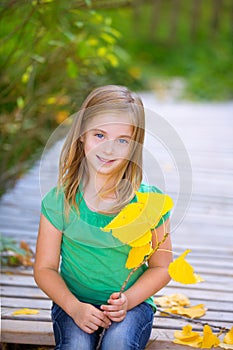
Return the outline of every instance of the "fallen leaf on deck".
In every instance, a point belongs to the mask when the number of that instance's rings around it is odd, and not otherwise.
[[[173,342],[173,343],[181,345],[189,346],[195,348],[200,348],[201,340],[202,342],[202,337],[198,337],[193,340],[191,341],[183,341],[178,339],[174,339]]]
[[[231,345],[233,345],[233,327],[231,327],[230,331],[226,334],[223,341],[224,341],[224,343]]]
[[[175,331],[174,334],[175,339],[173,341],[174,343],[183,345],[187,345],[192,347],[199,348],[202,341],[202,338],[198,332],[193,332],[192,330],[192,326],[188,324],[182,328],[182,331]]]
[[[22,308],[24,309],[17,310],[12,313],[12,315],[29,315],[38,314],[39,312],[39,310],[26,308]]]
[[[159,297],[154,298],[154,302],[162,307],[166,307],[181,306],[185,306],[190,305],[190,301],[184,294],[180,293],[175,293],[177,294],[166,295]]]
[[[203,336],[203,340],[201,346],[201,348],[205,348],[208,349],[219,345],[220,341],[218,337],[214,334],[213,333],[211,327],[209,325],[205,325],[204,328]]]
[[[170,308],[163,310],[166,312],[186,316],[192,318],[198,318],[203,316],[204,315],[205,315],[207,309],[204,306],[204,304],[200,304],[195,306],[190,307],[174,306]]]
[[[168,271],[172,279],[177,282],[185,284],[193,284],[204,281],[200,276],[194,273],[194,269],[193,268],[185,259],[186,255],[192,250],[186,250],[183,254],[173,261],[169,266]]]

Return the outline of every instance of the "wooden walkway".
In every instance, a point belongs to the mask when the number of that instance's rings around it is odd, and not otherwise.
[[[157,295],[182,293],[189,297],[192,305],[204,303],[208,310],[205,316],[200,319],[216,326],[230,328],[233,324],[233,209],[232,177],[233,173],[233,147],[232,140],[233,122],[231,116],[233,109],[233,103],[212,105],[180,103],[158,103],[151,94],[143,94],[145,106],[163,115],[179,134],[187,149],[192,165],[193,186],[191,203],[184,219],[172,232],[174,252],[178,254],[188,248],[193,249],[187,259],[194,267],[196,272],[204,278],[205,282],[195,285],[182,285],[172,282],[161,291]],[[2,271],[1,278],[2,314],[2,342],[30,344],[54,345],[50,315],[51,301],[36,286],[32,276],[32,270],[23,268],[13,269],[6,268]],[[14,189],[4,195],[0,203],[1,235],[12,237],[18,241],[26,240],[34,250],[35,245],[40,209],[41,196],[39,182],[40,165],[38,162],[23,179],[19,180]],[[174,330],[182,328],[187,322],[183,320],[162,316],[158,312],[155,316],[154,328],[148,349],[167,349],[178,350],[187,348],[172,343]],[[161,168],[165,176],[166,190],[176,201],[179,182],[177,178],[177,172],[168,154],[162,150],[158,155]],[[48,172],[40,176],[41,182],[50,178],[52,186],[55,178],[56,167],[54,163],[60,146],[58,143],[47,155],[49,167]],[[24,315],[12,316],[13,311],[26,307],[38,309],[39,313],[35,315]],[[149,139],[147,143],[148,150],[155,146],[154,152],[160,148]],[[201,326],[193,324],[193,329],[202,330]],[[150,164],[147,159],[144,164],[150,168]],[[152,174],[157,184],[156,174]]]

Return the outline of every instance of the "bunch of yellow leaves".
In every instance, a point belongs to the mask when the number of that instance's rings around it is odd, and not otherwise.
[[[223,342],[220,342],[220,339],[213,333],[211,328],[209,325],[205,325],[203,330],[203,334],[201,334],[197,332],[193,332],[192,329],[191,325],[187,324],[189,325],[184,326],[182,330],[183,331],[175,331],[174,334],[175,339],[172,341],[177,344],[185,345],[196,348],[202,348],[209,349],[215,347],[221,347],[225,349],[232,349],[233,341],[233,326],[231,329],[225,336]]]
[[[137,267],[144,261],[145,257],[154,252],[151,246],[152,236],[151,230],[155,228],[161,219],[163,215],[170,211],[173,205],[172,199],[166,195],[158,193],[144,193],[136,192],[138,202],[129,204],[124,208],[121,211],[109,224],[101,229],[105,232],[112,230],[112,235],[123,243],[127,244],[131,247],[126,264],[127,269],[131,269]]]
[[[188,307],[186,307],[190,305],[190,301],[189,300],[184,294],[178,294],[180,293],[176,294],[173,294],[169,296],[165,296],[156,298],[154,298],[155,303],[159,305],[164,308],[164,313],[169,313],[176,314],[192,318],[197,318],[202,317],[205,313],[207,309],[203,304]]]
[[[165,295],[161,297],[156,297],[154,298],[154,302],[158,305],[162,307],[169,307],[182,306],[186,306],[190,305],[190,301],[188,297],[181,293],[175,293],[177,294]]]
[[[189,307],[175,306],[174,307],[165,309],[164,312],[181,315],[191,318],[198,318],[203,316],[204,315],[205,315],[207,309],[205,308],[204,304],[200,304],[193,306]]]

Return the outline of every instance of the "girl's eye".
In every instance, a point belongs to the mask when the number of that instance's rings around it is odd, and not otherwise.
[[[96,137],[100,139],[103,139],[104,137],[105,136],[101,133],[99,133],[95,134]]]
[[[120,144],[128,144],[129,142],[129,140],[120,138],[119,140],[118,140]]]

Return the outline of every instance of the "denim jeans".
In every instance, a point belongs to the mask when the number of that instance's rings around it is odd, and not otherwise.
[[[102,339],[101,350],[143,350],[148,342],[151,332],[153,321],[154,313],[151,306],[148,303],[144,302],[127,312],[127,314],[124,320],[120,322],[112,322],[110,328],[106,330]],[[89,334],[81,330],[71,317],[64,312],[58,305],[54,304],[52,308],[52,319],[56,345],[55,350],[95,350],[97,346],[102,329],[98,329],[95,333]]]

